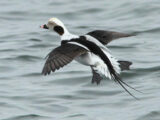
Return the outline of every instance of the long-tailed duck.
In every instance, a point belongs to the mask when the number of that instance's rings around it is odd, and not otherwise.
[[[53,72],[66,65],[72,61],[73,60],[75,60],[82,64],[90,67],[92,71],[93,75],[92,79],[92,83],[96,83],[99,84],[102,79],[102,75],[119,83],[129,94],[135,98],[124,86],[125,85],[133,89],[135,89],[134,88],[125,83],[120,77],[120,72],[124,70],[129,70],[129,68],[132,63],[133,62],[117,60],[116,58],[111,55],[109,51],[105,46],[106,45],[113,40],[119,38],[132,36],[132,34],[128,34],[110,31],[98,30],[93,31],[88,33],[84,35],[79,36],[77,35],[71,34],[60,20],[56,18],[52,18],[50,19],[49,19],[48,23],[41,26],[41,28],[48,29],[57,33],[58,33],[61,39],[61,45],[56,48],[49,53],[46,62],[42,71],[42,74],[46,75],[51,73],[51,71]]]

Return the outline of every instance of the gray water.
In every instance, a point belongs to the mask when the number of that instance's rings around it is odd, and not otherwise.
[[[0,0],[0,120],[160,120],[160,50],[160,0],[119,0],[115,1],[111,0],[91,0],[47,0]],[[39,26],[47,22],[47,20],[52,17],[57,17],[63,21],[69,30],[70,32],[81,35],[93,30],[99,29],[116,31],[130,33],[137,33],[137,36],[119,39],[114,41],[107,46],[112,52],[113,55],[120,59],[132,61],[133,63],[131,70],[123,72],[121,75],[124,81],[133,87],[143,92],[143,94],[137,92],[130,89],[128,90],[141,100],[136,100],[130,96],[117,84],[113,81],[106,79],[104,79],[100,85],[91,84],[91,80],[92,76],[90,68],[82,65],[74,61],[62,69],[53,73],[49,76],[42,76],[41,71],[45,61],[45,57],[53,48],[57,47],[60,43],[59,37],[55,33],[45,30],[39,28]]]

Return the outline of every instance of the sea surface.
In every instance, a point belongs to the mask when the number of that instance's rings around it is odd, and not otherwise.
[[[98,0],[15,0],[0,0],[0,120],[160,120],[160,0]],[[138,35],[131,37],[118,39],[107,45],[113,55],[121,60],[128,60],[133,62],[131,70],[122,72],[121,76],[124,81],[131,86],[139,90],[144,93],[140,93],[128,88],[130,92],[140,99],[136,100],[123,90],[122,87],[113,81],[108,79],[103,79],[100,85],[92,84],[91,83],[92,76],[90,68],[82,65],[74,61],[63,68],[48,76],[41,75],[41,71],[45,62],[45,57],[49,52],[60,44],[60,38],[56,33],[42,29],[39,26],[46,23],[50,17],[56,17],[63,21],[69,31],[75,34],[82,35],[93,30],[99,29],[117,31],[127,33],[135,33]]]

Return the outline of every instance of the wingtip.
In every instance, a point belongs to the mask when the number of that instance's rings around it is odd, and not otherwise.
[[[41,73],[41,74],[45,76],[50,74],[48,72],[48,70],[47,72],[45,68],[44,67]]]
[[[51,73],[45,72],[40,73],[45,76],[49,75]]]
[[[48,74],[42,71],[41,74],[45,76]]]

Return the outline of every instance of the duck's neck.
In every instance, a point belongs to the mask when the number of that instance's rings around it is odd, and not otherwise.
[[[69,40],[73,38],[78,38],[78,36],[70,33],[65,26],[63,26],[64,32],[61,36],[60,34],[61,40]]]

